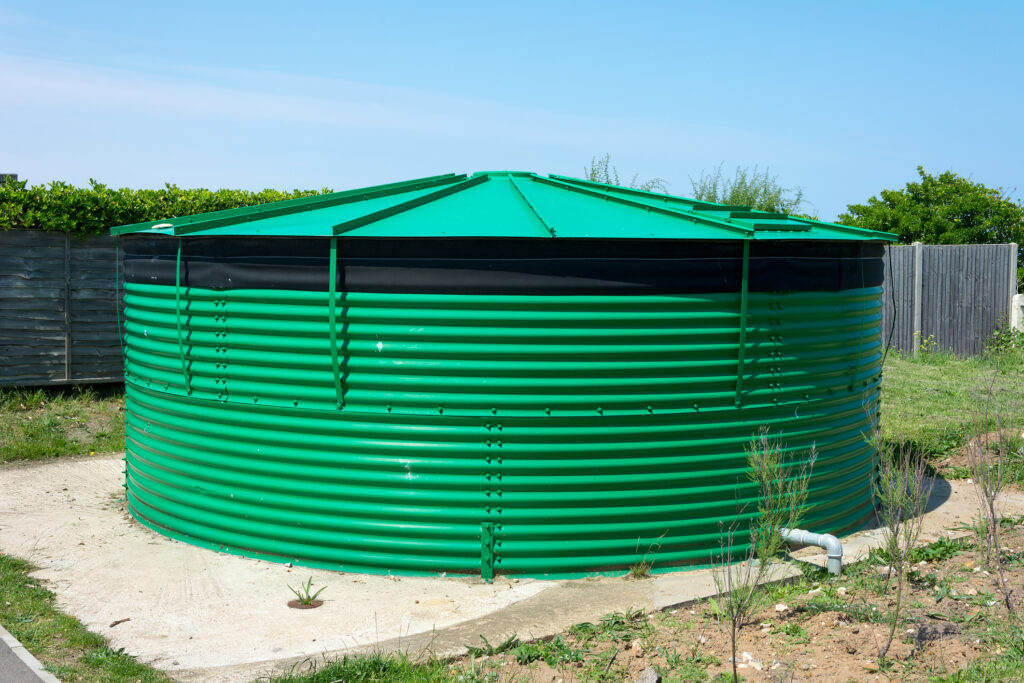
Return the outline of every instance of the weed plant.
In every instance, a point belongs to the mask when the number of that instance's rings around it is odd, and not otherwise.
[[[884,660],[891,646],[897,629],[901,624],[906,574],[911,557],[921,533],[924,517],[934,480],[927,477],[926,464],[923,458],[904,450],[899,452],[886,451],[880,452],[878,474],[873,488],[876,499],[884,549],[888,560],[889,580],[895,578],[896,584],[895,606],[889,617],[889,631],[885,643],[878,648],[879,659]]]
[[[289,590],[294,594],[301,605],[311,605],[316,601],[318,597],[326,588],[326,586],[320,588],[312,593],[312,577],[311,575],[305,584],[300,584],[298,589],[288,586]]]
[[[723,523],[721,531],[722,543],[720,554],[712,563],[717,596],[711,603],[729,626],[733,680],[738,681],[736,636],[739,630],[760,605],[759,585],[770,578],[772,568],[785,544],[781,532],[782,528],[795,528],[800,522],[806,502],[809,479],[816,457],[813,444],[803,461],[787,460],[780,440],[771,438],[767,428],[762,428],[752,439],[746,451],[751,481],[757,485],[757,516],[749,528],[749,546],[744,556],[736,563],[731,553],[736,539],[736,522],[726,530]],[[742,519],[742,508],[735,519]]]
[[[479,637],[483,644],[483,647],[471,646],[466,646],[467,653],[470,657],[477,658],[485,656],[493,656],[516,648],[520,643],[517,634],[514,633],[496,646],[492,646],[486,638],[482,635]]]
[[[981,511],[976,526],[987,566],[995,570],[1005,606],[1010,613],[1014,613],[1014,589],[1007,579],[1000,537],[1000,522],[1003,516],[1000,509],[1000,495],[1008,480],[1024,459],[1024,448],[1021,444],[1020,428],[1024,421],[1019,418],[1019,405],[1010,408],[1009,418],[998,410],[993,411],[993,395],[1004,388],[999,384],[999,373],[994,372],[982,404],[984,411],[976,413],[973,437],[966,451],[968,463]],[[995,432],[987,430],[994,422]]]
[[[795,529],[801,523],[807,501],[808,485],[817,456],[816,448],[813,443],[802,461],[787,460],[781,442],[777,439],[772,439],[767,428],[763,426],[747,448],[747,458],[751,480],[758,485],[758,491],[756,531],[754,535],[754,550],[763,572],[767,572],[786,545],[781,529]]]

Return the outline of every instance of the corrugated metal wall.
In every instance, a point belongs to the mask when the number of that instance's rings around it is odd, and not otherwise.
[[[997,325],[1009,319],[1012,296],[1016,293],[1017,244],[997,245],[912,245],[887,247],[883,340],[891,340],[892,349],[912,354],[921,340],[929,346],[963,355],[979,354]]]
[[[711,552],[720,552],[721,520],[756,515],[756,487],[749,481],[746,447],[759,428],[767,426],[799,463],[813,443],[819,452],[810,485],[807,527],[834,534],[857,526],[871,512],[872,431],[880,379],[880,287],[834,292],[750,293],[742,354],[740,293],[626,296],[563,296],[341,293],[336,300],[342,406],[338,403],[330,350],[329,294],[309,291],[188,289],[178,302],[174,286],[127,284],[127,498],[133,516],[161,533],[226,552],[349,571],[441,572],[574,576],[597,571],[620,572],[650,556],[658,572],[674,566],[707,564]],[[741,557],[748,537],[738,532],[732,552]]]
[[[122,355],[115,310],[115,244],[112,238],[104,236],[81,240],[62,233],[31,231],[0,231],[0,353],[4,360],[0,374],[0,386],[104,382],[123,381]]]

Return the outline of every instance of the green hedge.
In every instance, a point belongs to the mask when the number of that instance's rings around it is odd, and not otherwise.
[[[241,207],[330,192],[326,187],[320,190],[294,190],[290,192],[268,189],[256,192],[237,190],[183,189],[169,183],[160,189],[110,188],[91,179],[88,187],[83,188],[60,182],[28,187],[25,181],[0,182],[0,230],[22,229],[67,232],[80,236],[107,234],[110,227],[134,223]]]

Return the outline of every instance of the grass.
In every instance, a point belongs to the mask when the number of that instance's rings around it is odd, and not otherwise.
[[[498,671],[486,670],[479,658],[492,658],[503,653],[522,666],[541,661],[556,670],[572,668],[580,681],[618,681],[622,679],[611,666],[614,662],[612,655],[619,644],[648,639],[656,628],[641,609],[607,614],[597,623],[580,623],[553,638],[521,643],[514,634],[498,645],[492,645],[483,638],[483,647],[468,646],[469,660],[451,662],[431,657],[419,661],[403,653],[375,653],[332,660],[308,660],[297,666],[291,674],[259,678],[259,683],[379,683],[495,683],[504,679]],[[680,665],[703,671],[717,659],[679,658]]]
[[[932,460],[943,457],[962,447],[968,439],[974,417],[984,406],[988,388],[995,380],[991,408],[1006,418],[1012,415],[1020,416],[1024,394],[1024,349],[1016,349],[1002,354],[963,358],[937,352],[924,353],[917,359],[890,352],[883,371],[882,404],[882,437],[898,446],[906,446]]]
[[[1001,683],[1005,681],[1021,681],[1021,663],[1024,659],[1024,628],[1014,624],[1004,624],[1001,628],[997,628],[992,634],[987,645],[999,647],[1003,653],[999,656],[982,658],[973,662],[962,670],[954,673],[946,679],[950,683]]]
[[[23,560],[0,555],[0,623],[38,659],[44,664],[45,668],[63,681],[100,682],[117,682],[162,683],[171,681],[164,673],[140,663],[120,649],[114,650],[104,638],[87,630],[81,623],[54,608],[54,595],[29,576],[32,566]]]
[[[66,456],[88,455],[92,452],[110,452],[122,450],[124,446],[124,393],[122,385],[80,385],[71,387],[49,388],[0,388],[0,462],[38,460]]]
[[[366,656],[348,657],[333,661],[310,661],[298,667],[295,673],[281,676],[258,678],[259,683],[335,683],[341,681],[348,683],[373,683],[387,681],[406,683],[471,683],[488,679],[477,677],[456,678],[452,666],[442,661],[434,659],[422,662],[415,662],[403,653],[393,654],[376,652]]]
[[[636,580],[645,579],[651,577],[651,571],[653,567],[653,563],[648,561],[641,561],[630,566],[627,577]]]

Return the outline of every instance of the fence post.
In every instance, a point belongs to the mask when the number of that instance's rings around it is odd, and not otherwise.
[[[1018,293],[1017,286],[1017,270],[1019,266],[1018,259],[1019,244],[1010,242],[1009,244],[1010,250],[1010,293],[1013,295]]]
[[[923,282],[923,244],[919,242],[913,242],[914,254],[913,274],[914,278],[913,303],[913,355],[916,359],[919,356],[923,333],[922,326]]]
[[[1010,291],[1011,295],[1009,323],[1011,329],[1024,333],[1024,294],[1018,293],[1017,286],[1018,251],[1020,246],[1016,243],[1010,243],[1010,274],[1011,282]]]
[[[65,233],[64,246],[64,327],[65,337],[64,350],[65,366],[64,381],[69,382],[71,375],[71,302],[72,298],[71,293],[71,237],[70,233]]]

